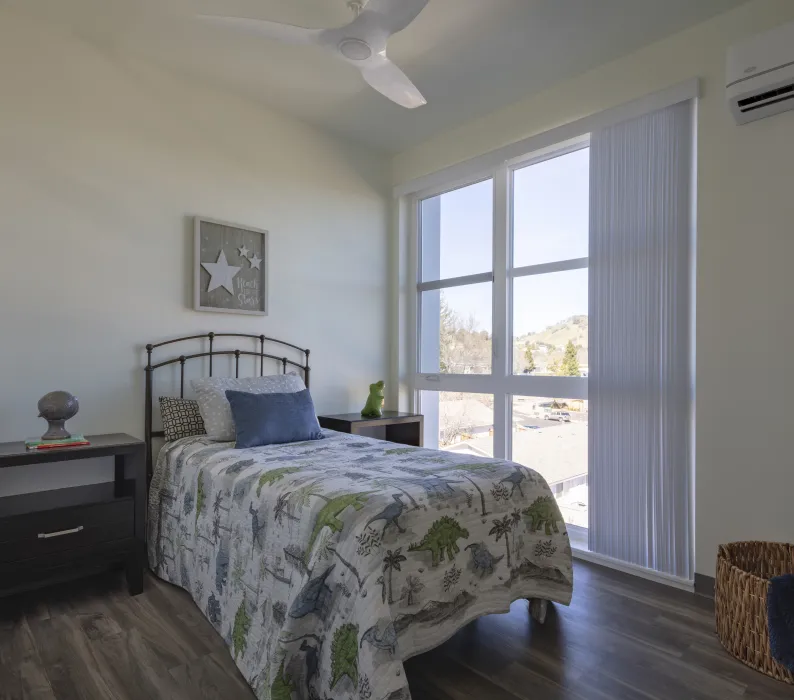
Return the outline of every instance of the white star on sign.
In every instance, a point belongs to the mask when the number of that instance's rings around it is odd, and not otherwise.
[[[238,252],[241,257],[246,258],[248,257],[249,252],[246,246],[244,244],[242,247],[238,248]]]
[[[237,266],[232,266],[228,264],[224,251],[222,249],[216,263],[200,263],[211,276],[207,292],[210,292],[219,287],[224,287],[229,293],[234,294],[233,281],[235,275],[239,272],[241,268]]]
[[[252,269],[253,268],[260,269],[261,271],[260,264],[263,260],[260,258],[254,253],[249,259],[250,264]]]

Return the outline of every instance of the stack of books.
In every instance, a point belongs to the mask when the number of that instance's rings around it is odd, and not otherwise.
[[[81,434],[74,434],[69,438],[50,440],[43,440],[39,438],[30,438],[25,440],[26,450],[42,450],[60,448],[77,447],[90,445],[90,442]]]

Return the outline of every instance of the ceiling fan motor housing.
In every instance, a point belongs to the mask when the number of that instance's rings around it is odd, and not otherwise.
[[[348,38],[341,41],[338,47],[343,56],[348,59],[354,61],[364,61],[371,57],[373,52],[368,43],[360,39],[352,38]]]

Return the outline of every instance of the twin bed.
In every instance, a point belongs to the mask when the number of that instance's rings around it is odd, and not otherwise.
[[[323,440],[242,449],[198,435],[163,444],[154,465],[152,455],[153,370],[177,363],[181,369],[180,388],[184,395],[184,367],[187,359],[209,358],[210,375],[214,356],[233,355],[238,376],[240,356],[253,355],[263,376],[265,359],[277,360],[285,372],[290,364],[301,371],[308,386],[308,351],[261,336],[248,336],[260,345],[256,351],[219,351],[212,348],[218,333],[159,343],[206,339],[210,350],[152,364],[152,353],[159,345],[148,346],[146,436],[150,477],[148,544],[150,566],[156,575],[187,590],[226,643],[236,663],[258,698],[277,700],[351,699],[396,700],[411,698],[402,662],[442,643],[468,622],[482,615],[507,611],[512,600],[528,598],[540,618],[546,601],[569,604],[573,585],[571,551],[564,523],[547,483],[534,471],[509,462],[412,447],[325,430]],[[267,342],[303,353],[305,364],[263,352]]]

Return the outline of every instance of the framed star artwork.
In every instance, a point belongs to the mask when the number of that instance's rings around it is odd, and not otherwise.
[[[268,231],[261,230],[203,218],[195,217],[194,310],[255,315],[268,315]]]

